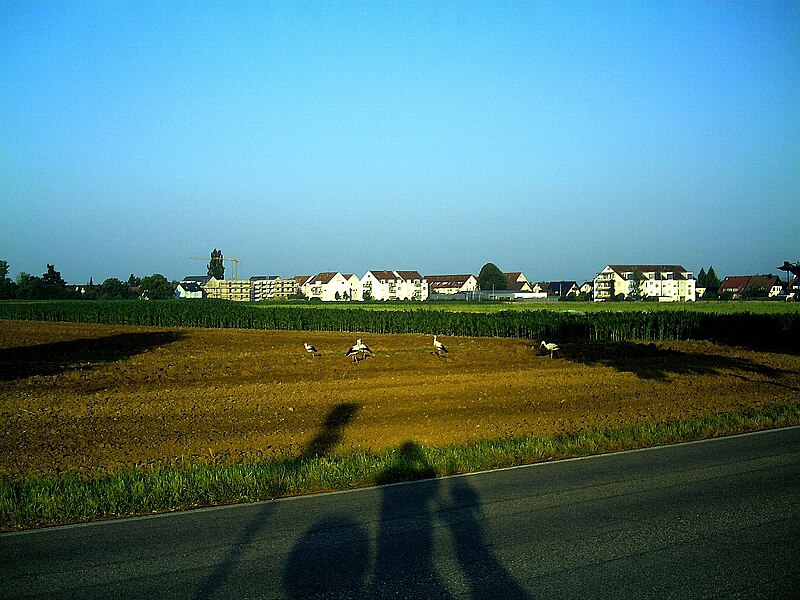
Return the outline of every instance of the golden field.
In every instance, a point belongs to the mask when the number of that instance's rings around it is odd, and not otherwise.
[[[0,320],[0,474],[55,476],[68,472],[88,476],[130,466],[172,462],[185,457],[225,460],[306,454],[328,415],[339,415],[339,422],[324,426],[337,432],[336,452],[359,448],[377,451],[411,441],[432,446],[469,443],[473,440],[531,434],[575,433],[585,428],[658,421],[796,401],[800,393],[800,356],[703,342],[666,342],[655,344],[564,344],[560,358],[539,354],[537,340],[450,337],[442,340],[450,350],[448,358],[434,356],[431,336],[203,329],[170,329]],[[374,350],[374,356],[355,364],[343,355],[359,336]],[[304,340],[315,345],[322,354],[315,358],[303,351]]]

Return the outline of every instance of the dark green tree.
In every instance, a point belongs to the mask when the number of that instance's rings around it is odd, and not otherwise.
[[[11,299],[16,298],[17,286],[15,282],[8,278],[9,268],[8,262],[0,259],[0,299]]]
[[[97,298],[101,300],[112,300],[131,299],[133,296],[130,286],[126,283],[116,278],[107,278],[102,284],[99,292]]]
[[[141,284],[141,279],[137,277],[133,274],[131,274],[128,280],[128,285],[131,287],[139,287]]]
[[[713,266],[711,266],[707,274],[706,281],[706,287],[710,295],[716,295],[720,287],[721,283],[714,270]]]
[[[45,285],[41,277],[34,276],[22,271],[18,276],[17,281],[17,298],[22,299],[47,299]]]
[[[174,298],[176,286],[169,281],[162,274],[155,274],[151,276],[141,278],[139,285],[142,298],[153,300],[162,299],[170,299]]]
[[[702,288],[707,287],[707,275],[704,268],[701,269],[696,279],[696,286]]]
[[[208,276],[213,277],[219,280],[224,280],[224,271],[225,271],[223,255],[221,250],[214,249],[211,254],[211,258],[208,267]]]
[[[48,264],[46,273],[41,277],[37,277],[24,273],[20,273],[17,284],[17,296],[22,299],[72,299],[77,298],[77,293],[67,289],[66,284],[58,271],[56,271],[53,265]]]
[[[486,263],[481,269],[478,278],[478,284],[480,289],[484,291],[504,290],[509,288],[508,282],[502,271],[497,266],[492,263]]]

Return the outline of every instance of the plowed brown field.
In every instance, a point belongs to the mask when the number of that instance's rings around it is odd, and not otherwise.
[[[577,431],[589,427],[653,421],[795,401],[800,393],[800,357],[699,342],[644,344],[566,344],[560,359],[540,354],[528,340],[453,337],[442,340],[450,350],[448,358],[435,357],[430,335],[361,335],[375,355],[354,365],[344,355],[358,334],[150,328],[6,321],[0,323],[0,472],[8,474],[95,474],[126,466],[172,461],[189,456],[228,460],[305,453],[327,416],[346,406],[337,449],[362,448],[376,451],[411,440],[426,445],[465,443],[481,438]],[[303,350],[304,340],[314,344],[323,355],[313,358]]]

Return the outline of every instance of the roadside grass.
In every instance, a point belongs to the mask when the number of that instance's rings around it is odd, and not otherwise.
[[[509,439],[483,440],[468,446],[424,447],[411,442],[379,454],[362,451],[314,457],[245,462],[232,464],[188,457],[174,465],[157,465],[122,471],[104,477],[83,480],[68,474],[58,479],[0,476],[0,529],[7,531],[179,510],[207,506],[247,502],[318,492],[341,490],[555,460],[691,441],[759,430],[800,425],[800,404],[790,403],[720,414],[709,414],[686,420],[630,425],[612,429],[594,429],[551,437],[526,435]]]

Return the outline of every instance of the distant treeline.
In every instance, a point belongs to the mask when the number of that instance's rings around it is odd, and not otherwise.
[[[318,331],[363,332],[380,334],[405,333],[554,340],[560,343],[571,341],[610,341],[707,340],[746,345],[800,347],[800,314],[755,314],[746,312],[729,314],[690,311],[604,311],[585,313],[541,310],[480,313],[428,310],[378,311],[361,308],[310,309],[290,306],[267,307],[223,301],[147,301],[139,302],[69,301],[19,302],[0,302],[0,319],[10,319],[165,327],[191,327]]]

